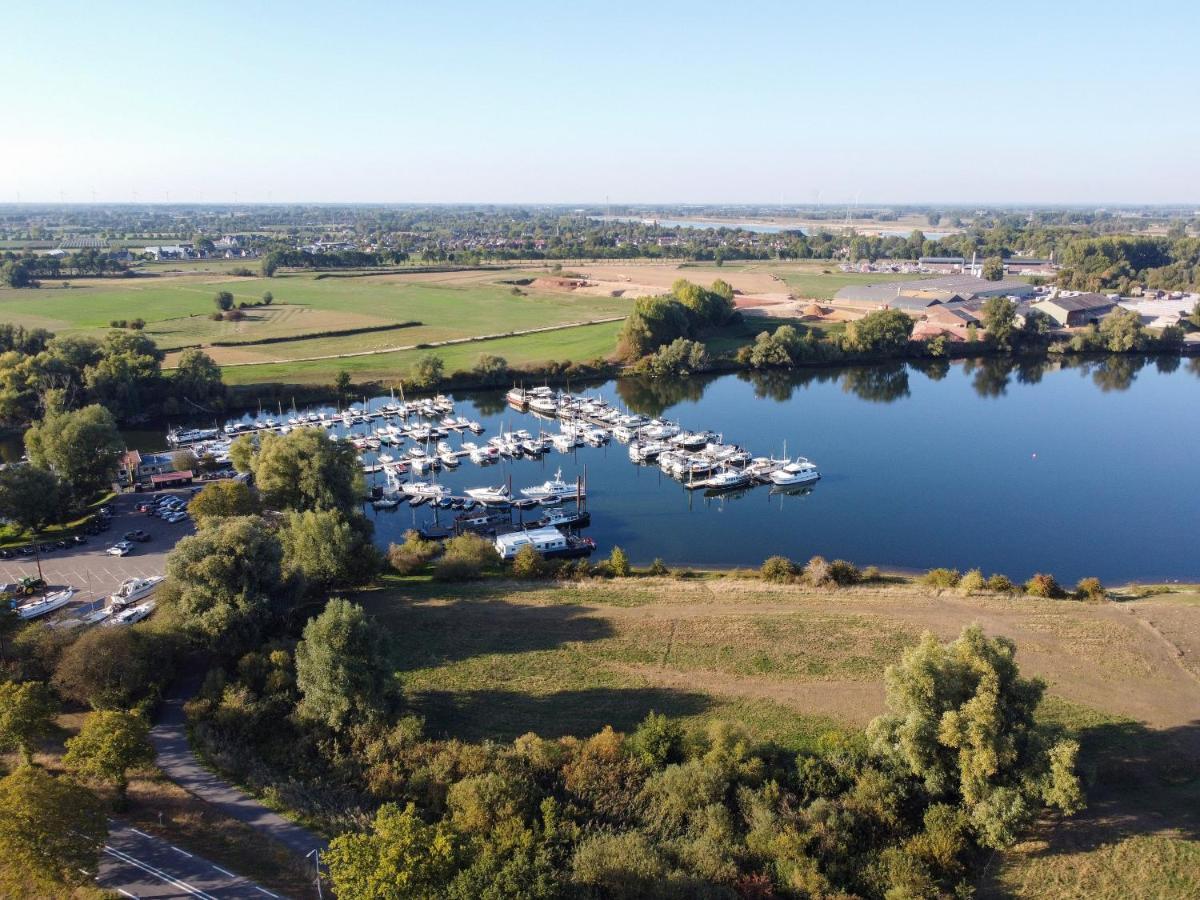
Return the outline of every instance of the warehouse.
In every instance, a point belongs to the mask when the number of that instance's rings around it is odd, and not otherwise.
[[[973,301],[994,296],[1029,297],[1035,293],[1035,288],[1025,282],[1012,280],[990,281],[967,274],[961,274],[937,278],[899,282],[895,281],[846,286],[836,293],[834,303],[842,306],[863,309],[898,308],[919,312],[934,305],[958,301]]]

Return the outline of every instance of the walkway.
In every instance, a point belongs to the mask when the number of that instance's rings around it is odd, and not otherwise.
[[[192,750],[188,738],[183,704],[195,694],[200,680],[192,678],[175,685],[169,697],[164,700],[156,723],[151,730],[151,738],[157,757],[157,763],[168,778],[190,793],[214,806],[227,815],[252,827],[279,842],[301,859],[318,847],[324,853],[328,846],[325,840],[274,812],[246,793],[215,775],[203,766]]]

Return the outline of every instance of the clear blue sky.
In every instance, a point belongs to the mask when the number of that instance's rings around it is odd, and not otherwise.
[[[21,3],[5,11],[0,74],[7,116],[0,138],[0,203],[17,200],[197,201],[574,202],[849,202],[1200,202],[1200,10],[1191,2],[894,3],[856,2],[423,2],[419,3],[163,2],[149,3]]]

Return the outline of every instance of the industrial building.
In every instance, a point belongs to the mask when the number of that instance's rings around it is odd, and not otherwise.
[[[863,309],[897,308],[913,312],[921,312],[934,305],[962,301],[968,302],[998,296],[1025,298],[1035,294],[1035,288],[1025,282],[1012,280],[989,281],[966,273],[937,278],[907,281],[891,281],[847,286],[838,291],[834,299],[835,305]]]

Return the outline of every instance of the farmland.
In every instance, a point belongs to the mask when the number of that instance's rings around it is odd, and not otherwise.
[[[358,598],[387,628],[401,635],[397,664],[410,704],[426,718],[428,732],[470,739],[510,739],[532,730],[545,735],[588,734],[607,724],[628,730],[652,709],[679,717],[696,728],[714,720],[738,720],[760,739],[803,750],[828,730],[861,726],[883,710],[882,672],[927,629],[946,639],[973,621],[1016,640],[1023,673],[1040,675],[1050,686],[1042,717],[1081,737],[1091,808],[1067,824],[1048,823],[988,871],[982,895],[1058,897],[1184,896],[1196,892],[1195,865],[1200,852],[1195,814],[1200,793],[1200,688],[1191,661],[1200,611],[1197,593],[1180,592],[1103,605],[958,596],[903,583],[829,591],[765,584],[737,575],[707,574],[683,579],[655,578],[554,585],[487,583],[450,589],[418,579],[401,579]]]

